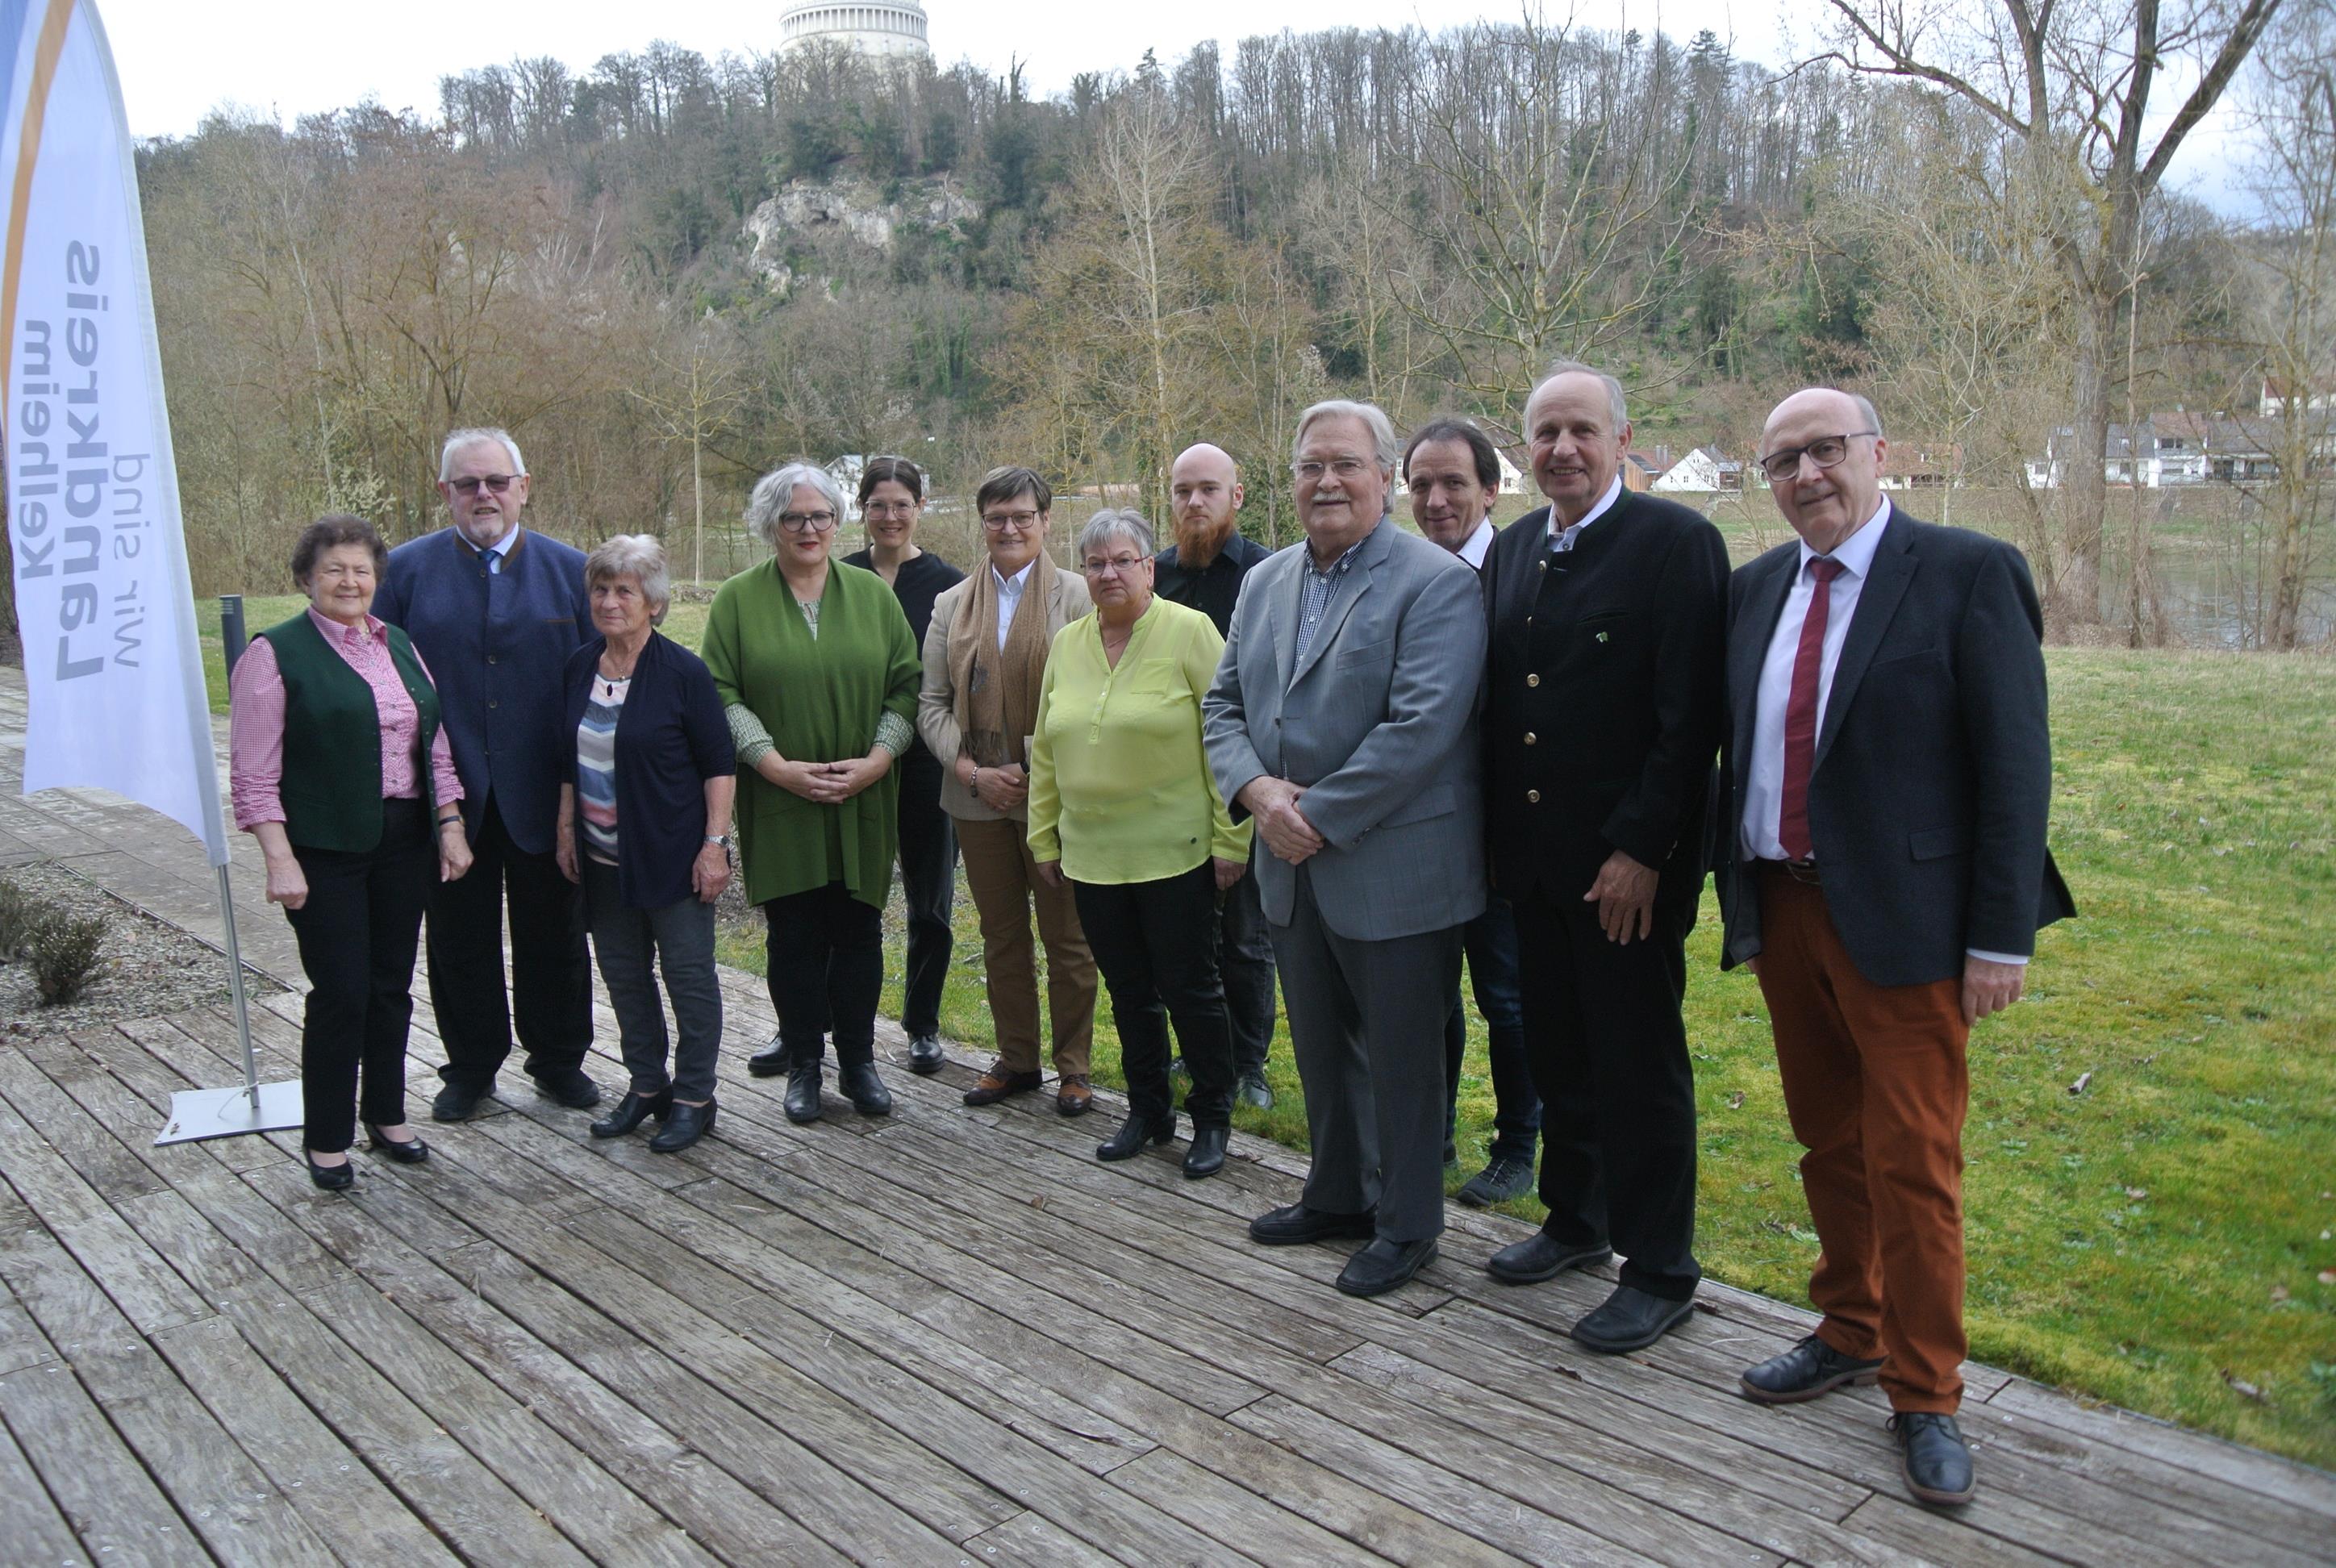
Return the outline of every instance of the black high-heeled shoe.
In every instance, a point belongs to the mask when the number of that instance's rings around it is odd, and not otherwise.
[[[313,1184],[319,1189],[328,1191],[342,1191],[353,1186],[355,1179],[355,1169],[352,1162],[346,1161],[338,1166],[320,1166],[315,1162],[312,1152],[303,1149],[304,1156]]]
[[[1110,1139],[1098,1145],[1095,1157],[1104,1162],[1116,1162],[1134,1157],[1148,1144],[1164,1144],[1173,1140],[1176,1131],[1176,1118],[1172,1115],[1158,1121],[1148,1121],[1131,1115],[1119,1127]]]
[[[669,1086],[655,1095],[645,1096],[635,1090],[628,1090],[610,1115],[591,1124],[589,1130],[595,1138],[612,1138],[628,1134],[651,1116],[664,1119],[669,1116],[673,1107],[672,1091]]]
[[[696,1143],[714,1125],[717,1106],[710,1098],[706,1104],[696,1105],[675,1103],[666,1119],[664,1128],[647,1142],[650,1151],[663,1154],[679,1152]]]
[[[360,1123],[367,1135],[369,1151],[385,1154],[393,1162],[407,1164],[416,1164],[425,1162],[428,1157],[428,1146],[417,1136],[402,1141],[395,1141],[385,1138],[377,1125],[369,1122]]]

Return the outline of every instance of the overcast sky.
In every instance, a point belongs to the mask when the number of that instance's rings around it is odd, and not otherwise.
[[[184,0],[96,0],[116,54],[132,132],[142,137],[185,134],[222,102],[275,114],[280,121],[375,97],[385,106],[435,112],[439,75],[524,56],[551,54],[580,73],[606,54],[641,49],[658,37],[712,55],[777,47],[782,0],[660,0],[653,6],[604,0],[409,0],[394,5],[307,0],[230,0],[224,5]],[[1453,25],[1473,14],[1512,16],[1514,5],[1421,5],[1418,0],[1188,0],[1168,6],[1056,0],[926,0],[932,48],[945,64],[965,57],[998,74],[1016,57],[1028,63],[1027,80],[1040,94],[1065,90],[1075,72],[1133,68],[1147,47],[1171,64],[1204,38],[1231,44],[1246,34],[1340,26]],[[1813,0],[1669,0],[1663,5],[1595,12],[1599,25],[1661,30],[1684,42],[1704,27],[1730,41],[1738,58],[1775,63],[1789,55],[1779,34],[1789,15],[1806,35],[1822,7]],[[2211,122],[2186,142],[2174,182],[2227,209],[2225,132]]]

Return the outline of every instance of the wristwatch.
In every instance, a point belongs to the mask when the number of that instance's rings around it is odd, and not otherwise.
[[[714,835],[705,835],[704,843],[710,845],[719,845],[726,851],[732,848],[732,841],[728,834]]]

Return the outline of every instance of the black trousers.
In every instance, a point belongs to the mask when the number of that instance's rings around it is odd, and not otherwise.
[[[440,1075],[447,1083],[489,1091],[512,1047],[514,1029],[530,1075],[560,1067],[580,1068],[592,1041],[591,986],[583,903],[579,888],[561,874],[552,853],[531,854],[511,842],[491,795],[472,841],[473,867],[458,881],[433,882],[428,905],[429,989],[434,1018],[450,1058]],[[503,909],[507,897],[511,912],[511,986],[506,999],[503,957]]]
[[[1235,1066],[1238,1074],[1262,1074],[1270,1051],[1276,1022],[1276,971],[1274,956],[1253,870],[1245,870],[1241,878],[1223,894],[1217,919],[1217,959],[1232,1038]]]
[[[1494,1136],[1488,1157],[1515,1156],[1530,1163],[1534,1155],[1543,1116],[1525,1047],[1515,921],[1508,901],[1494,893],[1484,912],[1463,928],[1463,943],[1476,1007],[1486,1023],[1488,1064],[1495,1097]],[[1456,966],[1450,977],[1445,1036],[1446,1100],[1445,1142],[1454,1141],[1456,1122],[1456,1096],[1465,1049],[1465,1023]]]
[[[346,1152],[353,1144],[360,1091],[365,1121],[394,1126],[405,1121],[405,1056],[413,1008],[411,986],[424,904],[437,872],[436,848],[429,812],[420,800],[384,800],[382,839],[372,852],[352,852],[293,846],[309,889],[303,908],[287,911],[311,989],[306,999],[301,1037],[306,1147],[319,1153]]]
[[[952,920],[958,849],[953,823],[939,803],[941,765],[919,743],[901,758],[897,814],[899,862],[907,916],[906,973],[900,1025],[910,1038],[939,1034],[939,1009],[952,954]]]
[[[1184,1107],[1196,1127],[1229,1126],[1236,1076],[1232,1044],[1217,965],[1213,862],[1205,859],[1197,868],[1173,877],[1130,884],[1071,883],[1080,920],[1111,1001],[1120,1039],[1132,1115],[1153,1123],[1171,1116],[1169,1025],[1171,1021],[1192,1080]]]
[[[1597,906],[1543,886],[1514,902],[1528,1057],[1543,1107],[1540,1195],[1551,1212],[1543,1228],[1562,1242],[1585,1247],[1609,1242],[1625,1256],[1621,1281],[1667,1300],[1692,1295],[1700,1273],[1692,1251],[1697,1154],[1692,1078],[1680,1009],[1685,989],[1684,942],[1696,915],[1691,897],[1658,898],[1650,937],[1624,945],[1609,940],[1598,925]]]
[[[875,1017],[882,989],[881,911],[852,897],[847,885],[839,881],[768,901],[761,906],[766,920],[766,985],[779,1024],[779,1041],[793,1063],[818,1062],[825,1056],[825,1033],[832,1031],[839,1064],[852,1066],[872,1061]]]

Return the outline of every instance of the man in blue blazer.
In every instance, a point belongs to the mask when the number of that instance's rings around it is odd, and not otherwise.
[[[1233,813],[1257,821],[1254,871],[1281,979],[1311,1135],[1312,1164],[1300,1203],[1257,1217],[1250,1233],[1263,1245],[1347,1237],[1367,1240],[1337,1279],[1340,1290],[1365,1297],[1397,1288],[1434,1257],[1442,1226],[1445,979],[1457,966],[1462,928],[1483,911],[1485,900],[1475,713],[1486,631],[1475,575],[1453,554],[1399,528],[1387,513],[1399,448],[1385,414],[1370,404],[1329,401],[1299,415],[1294,456],[1296,505],[1307,539],[1251,569],[1243,581],[1216,678],[1202,705],[1210,765]]]
[[[1896,511],[1879,488],[1886,442],[1871,403],[1836,389],[1809,388],[1778,404],[1763,431],[1760,463],[1796,537],[1736,571],[1728,589],[1723,966],[1752,966],[1767,1005],[1807,1203],[1822,1247],[1809,1290],[1824,1317],[1815,1335],[1742,1373],[1742,1393],[1763,1404],[1806,1401],[1848,1384],[1882,1383],[1910,1490],[1925,1504],[1960,1505],[1974,1495],[1972,1460],[1956,1424],[1965,1350],[1961,1133],[1969,1098],[1968,1037],[1973,1024],[2019,999],[2038,928],[2075,911],[2045,844],[2051,768],[2040,611],[2024,560],[2012,545],[1968,531],[1926,525]]]
[[[433,885],[427,935],[431,996],[438,1030],[449,1054],[433,1115],[439,1122],[462,1121],[491,1096],[515,1033],[540,1093],[573,1108],[596,1105],[600,1091],[581,1067],[592,1039],[590,980],[580,900],[554,859],[561,752],[577,743],[562,727],[561,673],[568,658],[592,633],[581,551],[519,525],[530,483],[517,443],[501,429],[463,429],[446,437],[438,484],[453,524],[393,550],[374,613],[405,630],[433,673],[463,794],[463,811],[475,860],[472,876]],[[505,1001],[501,909],[507,895],[511,916],[511,998]]]

